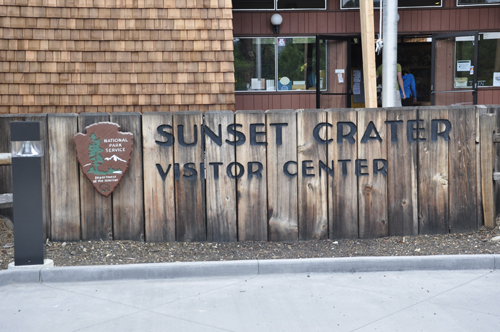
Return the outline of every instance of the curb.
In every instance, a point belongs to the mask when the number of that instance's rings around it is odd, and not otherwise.
[[[305,273],[309,272],[322,273],[352,273],[393,271],[438,270],[464,270],[487,269],[492,270],[496,269],[496,261],[500,262],[500,255],[442,255],[438,256],[410,256],[358,257],[305,259],[295,260],[263,260],[259,261],[259,274],[296,273]]]
[[[267,274],[320,273],[352,273],[392,271],[464,270],[474,270],[478,269],[495,270],[498,261],[500,265],[500,255],[460,255],[380,257],[328,258],[257,260],[190,262],[120,265],[81,266],[67,267],[43,267],[27,269],[17,269],[0,271],[0,286],[16,283],[82,282],[94,281],[133,280],[214,277],[237,276]]]

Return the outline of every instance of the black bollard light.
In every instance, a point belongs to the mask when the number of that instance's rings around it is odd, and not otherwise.
[[[25,121],[27,122],[10,122],[11,135],[13,197],[14,240],[15,248],[14,256],[15,266],[44,264],[44,236],[43,219],[44,213],[42,185],[42,159],[44,154],[43,143],[40,139],[40,122]]]

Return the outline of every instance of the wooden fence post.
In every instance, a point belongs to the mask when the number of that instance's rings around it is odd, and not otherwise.
[[[298,173],[298,203],[299,225],[299,240],[324,239],[328,238],[328,181],[334,171],[334,165],[327,158],[327,137],[326,112],[322,110],[299,110],[297,113],[297,151]],[[316,133],[319,137],[315,137],[315,129],[319,128],[321,129]],[[316,141],[315,138],[323,140],[323,144]],[[320,162],[325,166],[321,169]]]
[[[417,108],[391,108],[387,110],[387,128],[388,132],[386,137],[388,170],[388,200],[389,236],[418,235],[418,202],[417,195],[418,191],[417,184],[417,142],[409,142],[407,135],[408,123],[417,119]]]
[[[75,241],[80,240],[81,236],[80,231],[80,203],[79,172],[75,146],[73,137],[77,132],[78,125],[77,122],[78,118],[77,114],[48,114],[48,121],[49,152],[50,166],[50,176],[51,236],[52,241]]]
[[[110,121],[118,124],[121,132],[131,132],[133,135],[133,150],[128,170],[124,175],[120,184],[113,193],[112,203],[113,207],[113,238],[116,240],[134,240],[139,241],[144,240],[144,205],[143,196],[142,143],[141,135],[142,137],[141,113],[128,112],[130,113],[112,113],[110,117]]]
[[[333,126],[328,128],[328,139],[333,139],[332,143],[328,145],[328,159],[334,161],[336,167],[334,177],[328,179],[329,200],[328,204],[329,224],[329,235],[330,239],[348,238],[358,238],[358,233],[359,229],[358,224],[358,179],[355,173],[354,161],[357,159],[357,148],[358,132],[353,128],[357,128],[357,111],[350,109],[327,109],[328,121]],[[349,136],[352,132],[352,141],[341,137],[344,135]]]
[[[297,241],[298,235],[297,181],[298,172],[297,161],[297,125],[296,114],[294,110],[270,110],[266,111],[267,151],[268,193],[268,203],[269,241]]]
[[[495,150],[493,140],[493,136],[496,132],[497,128],[496,129],[497,114],[482,114],[479,119],[480,135],[481,163],[481,174],[482,182],[481,180],[482,189],[484,224],[486,228],[493,229],[496,225],[496,215],[494,181],[493,176],[494,168]]]
[[[480,125],[480,115],[488,113],[488,108],[483,105],[477,105],[475,115],[476,128],[475,132],[476,152],[476,189],[476,199],[477,225],[477,229],[481,228],[484,224],[482,188],[481,154],[481,149],[480,138],[481,134]]]
[[[449,146],[449,201],[450,231],[453,233],[469,232],[477,229],[476,182],[476,149],[475,138],[476,122],[475,107],[458,106],[448,108],[448,116],[451,126]]]
[[[174,178],[174,160],[173,156],[174,142],[173,136],[173,117],[171,113],[167,112],[149,112],[142,115],[143,151],[144,200],[145,214],[145,237],[146,241],[151,242],[175,241],[175,211]]]
[[[112,196],[105,197],[99,193],[81,170],[79,165],[80,173],[80,187],[81,209],[81,222],[82,240],[113,240],[112,225]],[[83,133],[86,127],[95,123],[109,121],[109,113],[81,113],[78,117],[78,128],[79,132]]]
[[[175,176],[176,230],[176,237],[177,241],[206,241],[205,184],[205,178],[204,153],[202,143],[201,131],[203,123],[203,116],[201,112],[197,111],[183,111],[174,113],[173,119],[176,142],[174,146],[174,159],[178,169],[174,169]]]
[[[500,134],[499,130],[500,126],[500,105],[488,105],[488,113],[496,114],[496,133],[494,136],[494,153],[495,151],[494,160],[494,193],[495,207],[497,214],[500,213],[500,178],[499,180],[500,174]]]
[[[388,136],[385,122],[386,116],[386,109],[367,109],[358,111],[358,139],[357,143],[358,153],[358,159],[355,160],[355,171],[358,176],[359,218],[359,238],[368,238],[383,237],[388,235],[387,181],[387,145],[385,141]]]
[[[242,124],[240,131],[249,139],[251,139],[251,124],[253,124],[253,130],[255,130],[255,144],[248,143],[236,146],[236,161],[245,166],[247,173],[253,171],[252,176],[247,175],[239,178],[237,182],[238,216],[238,241],[268,241],[267,208],[267,178],[266,155],[267,148],[266,141],[267,133],[259,134],[265,132],[266,124],[265,113],[262,111],[236,111],[236,123]]]
[[[442,137],[437,137],[435,141],[432,140],[432,131],[433,121],[440,120],[446,121],[448,118],[448,109],[445,107],[420,107],[418,110],[418,122],[414,125],[421,129],[418,144],[418,173],[419,227],[419,234],[444,234],[449,232],[449,193],[448,195],[449,173],[449,149],[448,142]],[[434,126],[439,126],[438,122],[434,122]]]
[[[246,175],[245,170],[245,165],[238,165],[235,161],[235,151],[237,143],[231,144],[229,142],[235,139],[234,135],[229,136],[228,128],[239,129],[234,123],[234,113],[230,111],[209,111],[205,113],[205,133],[204,137],[205,147],[206,189],[207,237],[207,241],[214,242],[230,242],[237,241],[237,214],[236,191],[236,178]],[[244,144],[250,144],[248,141]]]

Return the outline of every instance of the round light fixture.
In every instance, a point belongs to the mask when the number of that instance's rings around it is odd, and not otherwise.
[[[283,19],[281,15],[277,13],[276,13],[272,15],[271,19],[271,23],[273,27],[273,31],[275,34],[279,33],[281,23],[283,22]]]
[[[282,16],[280,14],[276,13],[272,15],[271,19],[271,23],[274,25],[281,25],[281,24],[283,20]]]

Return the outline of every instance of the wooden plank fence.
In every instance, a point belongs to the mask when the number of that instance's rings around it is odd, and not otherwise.
[[[47,208],[46,237],[56,241],[82,240],[195,241],[287,241],[350,238],[370,238],[386,236],[468,232],[483,226],[495,227],[499,187],[494,178],[500,178],[499,159],[499,106],[428,107],[416,108],[241,111],[188,112],[114,113],[27,115],[0,116],[0,152],[10,151],[8,122],[38,119],[43,122],[47,170]],[[135,134],[132,158],[127,172],[113,194],[106,198],[98,193],[79,169],[73,139],[74,135],[93,123],[108,121],[118,123],[121,131]],[[12,192],[8,165],[0,168],[0,194]]]
[[[4,194],[0,194],[0,209],[12,208],[13,206],[13,194],[11,193],[2,193]],[[11,154],[9,153],[0,153],[0,167],[3,166],[10,165],[12,164],[11,159]]]

